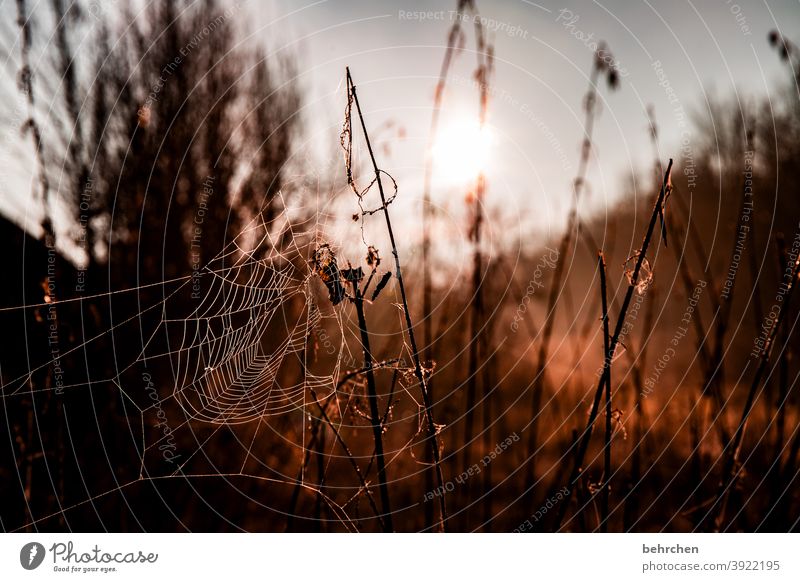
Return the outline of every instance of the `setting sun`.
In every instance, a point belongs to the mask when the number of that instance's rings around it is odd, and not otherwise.
[[[481,127],[477,121],[460,120],[443,126],[432,148],[432,154],[436,172],[443,177],[450,181],[457,181],[470,180],[476,177],[479,172],[485,169],[494,140],[490,128],[486,126]]]

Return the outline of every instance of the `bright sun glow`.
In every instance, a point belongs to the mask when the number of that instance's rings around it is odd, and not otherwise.
[[[457,121],[441,127],[437,138],[432,149],[433,160],[436,172],[445,179],[458,182],[471,180],[477,177],[478,173],[486,168],[493,140],[492,133],[487,126],[481,127],[477,121]]]

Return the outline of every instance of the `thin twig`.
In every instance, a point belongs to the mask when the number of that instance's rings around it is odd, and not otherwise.
[[[603,372],[605,384],[605,411],[606,415],[604,449],[604,476],[602,486],[601,519],[600,529],[603,533],[608,532],[609,502],[611,471],[611,445],[612,423],[611,388],[611,353],[609,349],[609,329],[605,259],[602,251],[598,251],[598,266],[600,270],[601,296],[603,328],[603,347],[604,351]]]
[[[706,387],[711,390],[718,407],[719,424],[724,422],[723,411],[725,380],[725,369],[723,358],[726,337],[732,311],[734,292],[736,288],[736,260],[740,239],[743,239],[742,246],[747,245],[751,225],[744,222],[753,223],[749,218],[753,205],[752,200],[753,196],[752,189],[748,187],[747,180],[742,178],[742,196],[726,274],[729,278],[732,270],[734,274],[730,280],[728,295],[724,298],[721,291],[717,299],[720,306],[717,321],[714,348],[706,381]],[[727,446],[729,441],[726,437],[722,442],[723,448]],[[757,289],[758,277],[753,281]],[[727,431],[722,430],[721,434],[727,435]],[[749,207],[747,220],[745,211]],[[754,252],[752,247],[749,252]]]
[[[464,433],[462,467],[472,466],[470,456],[473,438],[478,384],[478,366],[483,362],[482,369],[484,380],[483,390],[490,390],[486,383],[488,362],[484,361],[488,351],[486,342],[483,295],[483,256],[481,244],[484,218],[483,207],[486,185],[485,173],[481,168],[476,178],[473,205],[473,218],[470,230],[470,238],[473,244],[472,298],[470,316],[469,355],[467,377],[467,392]],[[485,129],[488,110],[488,100],[489,82],[493,69],[493,50],[491,45],[486,45],[483,27],[479,19],[475,18],[475,23],[477,66],[476,75],[479,85],[479,132]],[[489,428],[483,434],[485,447],[491,447]],[[490,407],[491,401],[483,398],[483,407]],[[465,512],[468,520],[470,504]],[[468,492],[468,485],[464,490]]]
[[[376,506],[369,487],[349,447],[341,436],[339,431],[330,419],[327,413],[327,404],[323,407],[318,398],[314,389],[309,387],[312,396],[319,409],[321,417],[332,431],[337,441],[341,447],[358,477],[360,485],[366,493],[370,505],[374,513],[381,523],[381,526],[385,528],[381,513]]]
[[[713,523],[716,531],[720,530],[724,522],[726,508],[730,492],[742,469],[739,465],[739,458],[747,426],[754,403],[762,391],[761,384],[767,369],[776,336],[781,327],[785,314],[789,309],[800,269],[800,255],[795,261],[788,281],[781,284],[785,289],[783,304],[780,311],[772,324],[766,343],[759,357],[759,365],[753,378],[737,429],[728,448],[722,475],[722,481],[714,504],[708,513],[714,516]]]
[[[579,203],[585,183],[592,145],[598,90],[597,84],[602,73],[608,71],[609,86],[616,87],[616,74],[607,68],[607,62],[602,58],[601,51],[609,51],[603,42],[595,54],[589,80],[589,85],[584,100],[584,137],[581,144],[581,154],[577,171],[573,183],[573,204],[568,217],[567,226],[560,242],[558,262],[555,268],[548,300],[546,315],[533,383],[531,399],[531,410],[532,420],[528,431],[529,468],[527,472],[526,505],[531,505],[536,474],[536,451],[538,447],[538,424],[541,401],[545,387],[545,373],[554,322],[558,306],[558,298],[562,290],[562,280],[566,258],[572,242],[573,232],[575,237],[579,239],[580,221],[578,214]],[[594,253],[598,247],[588,230],[586,241]]]
[[[434,343],[437,336],[433,334],[432,307],[432,290],[430,258],[432,213],[431,194],[431,185],[433,169],[433,157],[432,152],[438,133],[439,122],[447,79],[461,31],[462,18],[455,17],[448,34],[447,47],[444,55],[434,96],[433,108],[426,150],[423,185],[422,227],[423,233],[422,256],[423,286],[423,309],[422,314],[423,356],[428,366],[435,360]],[[426,499],[424,506],[426,527],[430,528],[433,524],[433,501]],[[434,489],[434,477],[435,469],[432,465],[425,469],[426,492]],[[459,0],[457,7],[458,16],[467,8],[473,8],[472,0]],[[433,387],[432,378],[429,378],[427,387],[431,400],[433,400]],[[426,448],[426,462],[431,462],[430,448]]]
[[[367,381],[368,397],[375,449],[379,487],[384,518],[385,531],[393,531],[390,501],[388,490],[382,433],[383,427],[378,407],[378,398],[374,373],[372,365],[373,359],[364,310],[364,301],[362,291],[358,289],[358,281],[353,281],[354,296],[353,301],[356,309],[362,346],[364,355],[364,368]]]
[[[776,438],[775,445],[776,457],[779,461],[784,447],[785,421],[785,416],[788,394],[788,376],[789,372],[788,367],[788,361],[791,356],[791,348],[788,343],[788,336],[785,326],[781,333],[781,343],[784,347],[780,354],[779,369],[779,387],[776,405],[777,410],[776,427]],[[785,242],[782,236],[776,236],[776,246],[778,257],[778,265],[781,273],[785,272],[788,265],[788,257]]]
[[[636,261],[615,327],[606,358],[610,359],[616,350],[634,291],[638,283],[640,272],[643,264],[654,232],[655,226],[663,207],[663,203],[669,182],[673,162],[670,158],[658,198],[654,206],[641,249],[637,256]],[[575,458],[575,463],[566,487],[568,497],[582,472],[582,465],[587,450],[592,429],[596,418],[606,378],[603,374],[598,384],[586,428],[580,437],[579,448]],[[561,503],[559,507],[555,529],[560,530],[569,503]]]
[[[353,81],[348,67],[346,71],[348,90],[357,111],[379,190],[385,220],[396,268],[396,276],[401,296],[401,300],[405,318],[406,328],[409,338],[411,354],[415,369],[415,373],[423,398],[427,423],[429,446],[430,446],[437,475],[437,486],[442,487],[444,483],[440,462],[440,456],[437,441],[437,430],[433,418],[432,405],[420,359],[401,269],[400,261],[381,177],[382,172],[379,168],[369,138],[365,122],[356,91],[356,86]],[[444,496],[439,496],[440,504],[440,530],[446,531],[446,524],[447,514]]]

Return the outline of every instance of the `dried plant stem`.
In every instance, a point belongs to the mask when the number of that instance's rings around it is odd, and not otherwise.
[[[618,344],[633,294],[638,282],[641,269],[654,232],[656,223],[662,210],[672,167],[674,161],[670,158],[661,187],[660,192],[653,209],[646,233],[643,240],[642,247],[638,255],[620,311],[610,343],[606,358],[610,362]],[[596,420],[606,378],[605,373],[599,381],[595,394],[586,428],[580,437],[574,465],[566,487],[567,492],[571,493],[583,470],[582,466],[588,446],[593,426]],[[560,530],[569,503],[563,503],[559,505],[555,529]]]
[[[692,323],[695,329],[696,343],[696,352],[699,356],[701,370],[704,378],[701,396],[709,395],[713,401],[714,411],[706,415],[707,406],[703,405],[700,412],[697,427],[698,435],[706,434],[704,419],[712,413],[716,418],[716,422],[713,418],[709,421],[717,429],[721,443],[726,443],[730,440],[730,436],[722,419],[721,412],[724,406],[721,390],[714,380],[715,368],[713,357],[709,352],[707,339],[709,334],[703,322],[702,313],[698,309],[693,312]],[[681,254],[679,244],[672,244],[673,251],[687,298],[692,296],[696,282],[692,277],[685,256]],[[675,241],[679,240],[679,231],[671,222],[667,226],[670,231],[670,235]],[[702,443],[702,438],[698,438],[698,444]],[[713,294],[713,288],[708,293]]]
[[[467,390],[462,467],[471,467],[471,453],[474,428],[478,382],[478,366],[483,362],[483,377],[486,381],[486,364],[485,359],[488,352],[485,331],[483,295],[483,263],[482,240],[484,216],[483,211],[483,202],[485,197],[486,183],[485,175],[481,169],[476,178],[473,201],[473,219],[470,229],[470,237],[473,247],[472,300],[471,306]],[[489,82],[493,66],[493,49],[485,43],[483,27],[479,19],[475,19],[475,31],[477,47],[477,63],[476,78],[479,83],[479,131],[483,131],[486,124],[488,110]],[[485,430],[483,434],[485,447],[491,447],[490,430]],[[483,398],[483,407],[490,407],[492,401],[488,398]],[[483,389],[487,391],[491,388],[484,383]]]
[[[432,151],[438,135],[439,122],[446,84],[458,40],[461,33],[462,18],[455,18],[448,34],[447,47],[441,65],[438,81],[435,89],[431,122],[427,141],[423,185],[422,227],[423,231],[422,259],[423,267],[423,355],[428,362],[433,359],[432,310],[432,288],[430,272],[430,255],[431,239],[430,232],[432,220],[431,187],[433,168],[433,160]],[[470,0],[459,0],[457,11],[462,12],[466,6],[473,4]],[[431,384],[429,380],[428,387],[430,393]]]
[[[719,304],[719,291],[716,285],[716,281],[706,249],[702,239],[694,223],[689,219],[689,212],[682,196],[675,196],[676,213],[686,226],[687,238],[691,242],[698,259],[703,266],[703,271],[706,275],[708,280],[707,284],[711,292],[706,294],[709,302],[709,306],[712,310],[716,310]]]
[[[379,411],[376,384],[372,365],[373,360],[369,337],[364,310],[364,303],[363,296],[354,282],[355,297],[353,302],[357,313],[360,334],[364,357],[364,366],[368,392],[368,398],[375,448],[380,497],[383,511],[384,525],[386,531],[393,531],[390,501],[388,490],[383,443],[383,425]]]
[[[718,292],[708,256],[701,237],[693,222],[689,220],[689,213],[682,196],[675,196],[675,202],[677,213],[682,222],[686,227],[686,242],[691,241],[698,259],[703,266],[703,271],[708,277],[707,285],[712,293],[706,293],[712,311],[716,309],[719,303]],[[650,136],[654,154],[655,189],[659,189],[662,169],[659,159],[658,131],[653,109],[648,107],[648,120],[650,127]],[[686,255],[678,255],[679,248],[685,248],[681,245],[673,245],[673,250],[676,261],[680,267],[687,259]],[[671,223],[666,223],[672,239],[677,239],[678,229]],[[681,274],[686,282],[686,273]],[[703,347],[707,359],[707,348]],[[688,293],[692,288],[686,288]]]
[[[484,451],[491,450],[493,415],[491,392],[493,384],[493,371],[494,359],[493,355],[489,355],[485,361],[482,370],[484,390],[483,415],[483,431]],[[494,516],[492,509],[492,467],[490,463],[484,469],[482,473],[482,485],[483,513],[482,520],[484,531],[491,532],[491,521]]]
[[[696,350],[700,357],[701,368],[705,376],[708,377],[710,362],[710,357],[706,340],[707,334],[705,325],[703,323],[702,316],[698,309],[693,314],[692,321],[695,328],[696,342]],[[696,283],[692,277],[685,256],[681,252],[680,244],[673,244],[672,247],[674,256],[676,261],[683,286],[687,297],[691,297]],[[680,240],[680,234],[677,228],[671,222],[668,226],[670,233],[670,237],[675,241]]]
[[[690,421],[693,454],[690,469],[692,483],[700,483],[702,479],[702,460],[701,449],[704,438],[708,431],[707,423],[717,430],[720,442],[724,446],[730,439],[722,414],[724,403],[721,386],[723,381],[715,375],[715,355],[710,354],[709,343],[709,334],[698,309],[694,312],[692,320],[695,331],[696,352],[699,356],[701,371],[703,378],[699,401],[700,408],[692,413]],[[691,241],[698,259],[705,268],[708,290],[706,294],[712,312],[717,312],[721,303],[721,299],[703,242],[693,222],[689,220],[689,214],[682,197],[678,196],[676,200],[678,216],[686,226],[685,235],[687,242]],[[672,244],[673,252],[687,297],[692,295],[695,283],[690,273],[686,254],[681,252],[683,247],[678,244]],[[674,241],[680,240],[680,231],[671,221],[667,226]],[[655,134],[653,134],[654,149],[658,150]],[[698,498],[703,492],[699,486],[696,491]],[[693,408],[692,399],[688,405]],[[651,116],[651,126],[655,126]],[[702,396],[710,397],[710,402]]]
[[[341,436],[340,432],[333,423],[327,413],[328,402],[323,406],[320,402],[313,388],[310,388],[311,394],[320,412],[320,417],[332,431],[336,440],[339,444],[357,475],[361,487],[366,492],[368,501],[374,513],[379,520],[383,528],[386,529],[381,513],[378,509],[372,496],[371,491],[349,447]]]
[[[56,249],[56,235],[52,219],[52,210],[50,198],[50,185],[46,165],[47,158],[41,128],[36,118],[36,104],[34,86],[34,74],[31,64],[30,52],[33,40],[32,33],[32,17],[28,15],[26,0],[16,0],[17,20],[20,36],[20,68],[18,72],[18,84],[20,91],[26,99],[27,117],[20,128],[23,135],[30,133],[33,144],[39,195],[42,205],[42,220],[43,238],[46,248]],[[51,480],[55,494],[55,504],[60,510],[64,501],[64,441],[62,433],[63,429],[63,398],[56,398],[55,413],[57,426],[56,445],[56,468],[51,467],[46,454],[41,457],[48,475],[57,476],[57,484]],[[25,491],[26,504],[29,512],[33,499],[33,456],[27,459]],[[43,403],[36,405],[31,401],[32,412],[29,418],[36,418],[36,425],[43,421],[36,414],[36,408],[46,411],[52,409],[52,391],[46,390]],[[54,282],[56,270],[52,274],[48,274],[44,283],[45,289],[58,289]],[[52,310],[53,319],[48,324],[54,328],[60,327],[56,311]],[[35,442],[37,436],[30,430],[27,436],[29,442]],[[62,511],[58,517],[61,528],[65,526],[64,515]],[[48,294],[48,298],[55,303],[57,298]],[[27,426],[32,429],[30,421]]]
[[[536,452],[538,448],[538,422],[545,381],[545,370],[554,323],[566,257],[571,243],[571,238],[569,231],[562,238],[558,250],[559,254],[553,277],[553,282],[548,295],[548,300],[541,340],[537,357],[537,364],[533,381],[533,388],[531,396],[531,423],[529,428],[528,439],[529,467],[527,472],[526,497],[527,505],[532,505],[534,483],[536,479]],[[570,223],[575,222],[571,218]]]
[[[439,122],[447,79],[461,33],[462,17],[454,19],[448,34],[447,46],[441,65],[439,76],[435,90],[431,122],[427,141],[423,185],[422,227],[423,233],[422,258],[423,282],[423,306],[422,319],[423,341],[423,357],[427,363],[435,361],[434,343],[437,337],[433,332],[432,309],[432,290],[430,258],[432,214],[431,193],[431,185],[433,169],[433,160],[432,151],[438,135]],[[434,490],[435,470],[432,463],[430,448],[425,448],[425,460],[432,465],[425,470],[426,491]],[[434,522],[433,500],[426,499],[424,503],[426,527],[431,527]],[[457,10],[460,14],[467,8],[474,8],[472,0],[458,0]],[[427,387],[431,400],[434,400],[433,378],[429,378]]]
[[[784,284],[786,288],[782,307],[771,327],[766,343],[760,355],[759,364],[751,384],[736,431],[728,447],[722,474],[722,481],[714,504],[708,513],[713,515],[713,524],[716,531],[721,530],[725,519],[726,508],[731,490],[741,470],[739,459],[745,432],[754,403],[761,393],[762,389],[761,385],[765,375],[776,337],[782,326],[785,314],[790,308],[792,298],[800,270],[800,256],[798,256],[792,266],[791,277],[789,281]]]
[[[659,157],[658,131],[653,108],[649,106],[647,110],[650,129],[651,146],[653,146],[654,156],[655,189],[659,189],[662,169]],[[693,280],[690,274],[685,254],[682,254],[683,245],[673,244],[672,249],[681,277],[687,297],[691,297],[694,287]],[[694,313],[693,319],[696,330],[697,340],[697,351],[700,355],[704,374],[708,368],[709,357],[707,345],[705,341],[706,334],[699,310]],[[687,225],[687,232],[686,239],[689,240],[689,230],[691,230],[697,252],[704,264],[708,263],[702,241],[692,222],[690,225],[688,218],[684,221]],[[670,237],[675,241],[679,241],[679,230],[673,221],[667,222],[663,224],[669,232]],[[678,196],[675,200],[680,210],[684,204],[682,197]],[[716,298],[708,294],[712,309],[716,307]],[[713,277],[709,277],[713,280],[708,283],[715,294]],[[649,322],[645,329],[651,329]]]
[[[798,461],[798,455],[800,455],[800,426],[796,426],[788,455],[781,472],[783,476],[782,481],[784,483],[790,483],[792,479],[796,478],[798,469],[797,465]],[[791,502],[784,493],[784,503]],[[795,381],[797,381],[798,375],[795,376]]]
[[[294,532],[294,523],[296,515],[296,509],[300,493],[305,472],[309,464],[312,452],[317,445],[321,422],[318,418],[314,417],[311,423],[311,438],[306,446],[303,461],[297,473],[295,480],[295,484],[290,501],[289,507],[287,511],[287,520],[285,532]]]
[[[707,341],[708,335],[698,308],[692,318],[695,329],[697,353],[700,357],[700,365],[704,380],[701,395],[709,394],[714,402],[716,422],[713,418],[710,422],[718,430],[721,444],[727,443],[730,438],[722,418],[724,404],[720,387],[715,381],[712,360]],[[720,296],[710,267],[710,263],[701,238],[690,218],[682,196],[677,196],[676,201],[678,212],[686,226],[686,240],[692,240],[697,256],[703,265],[708,278],[707,285],[709,290],[706,294],[713,313],[717,310],[720,304]],[[700,447],[702,443],[702,435],[706,433],[704,422],[705,418],[711,416],[707,402],[701,402],[701,410],[692,415],[691,425],[693,438],[694,451],[691,474],[694,482],[699,482],[701,469],[700,464]],[[678,244],[673,244],[672,249],[687,296],[691,297],[695,283],[690,274],[686,255],[680,251],[685,247]],[[660,169],[658,139],[658,132],[653,109],[648,108],[651,141],[654,151],[656,180],[660,179]],[[670,222],[665,225],[674,241],[680,240],[677,226]]]
[[[35,442],[32,437],[34,434],[34,405],[32,401],[29,404],[29,409],[26,416],[26,437],[19,436],[21,444],[20,445],[19,465],[20,474],[24,473],[25,477],[23,488],[26,509],[26,513],[30,516],[30,524],[33,524],[35,520],[31,506],[33,501],[33,463],[35,456],[33,452],[29,452],[27,443],[31,443]],[[24,530],[30,534],[33,530],[32,525],[28,525]]]
[[[758,329],[764,318],[764,308],[762,302],[760,278],[760,270],[757,260],[756,237],[756,219],[750,221],[749,239],[752,246],[750,252],[748,252],[750,276],[753,282],[753,310],[752,310],[754,325],[754,329]]]
[[[702,396],[710,396],[713,400],[713,405],[718,414],[722,409],[723,405],[720,394],[708,381],[712,376],[711,358],[708,348],[706,327],[703,323],[702,316],[698,307],[693,313],[692,322],[695,332],[696,352],[699,357],[701,372],[704,379],[703,385],[698,392],[699,410],[693,410],[690,414],[690,427],[692,454],[691,459],[690,472],[692,483],[700,483],[702,470],[701,465],[701,448],[704,436],[707,432],[705,418],[712,418],[709,422],[719,433],[720,442],[727,442],[729,438],[724,424],[713,420],[714,413],[709,408],[709,403]],[[679,229],[671,221],[666,224],[673,242],[672,249],[687,298],[691,297],[694,291],[695,282],[691,275],[686,257],[679,242],[681,238]],[[695,408],[692,397],[689,401],[689,409]],[[703,491],[698,487],[695,495],[701,495]],[[709,290],[709,294],[713,294],[713,290]],[[717,420],[721,417],[717,414]]]
[[[778,370],[778,393],[774,400],[774,404],[776,411],[774,415],[775,423],[775,438],[773,446],[775,459],[769,469],[766,481],[770,483],[770,500],[771,513],[768,518],[770,523],[780,519],[785,515],[783,506],[786,495],[780,490],[789,482],[784,480],[783,469],[789,467],[792,461],[791,452],[785,464],[781,464],[785,443],[785,428],[786,420],[785,415],[789,393],[789,360],[791,356],[791,347],[788,342],[789,336],[786,325],[783,325],[779,333],[779,344],[782,348],[779,353]],[[788,256],[783,236],[779,233],[776,237],[776,245],[779,273],[784,273],[788,265]],[[768,531],[777,531],[770,528]]]
[[[428,360],[432,359],[432,344],[434,340],[432,333],[432,324],[430,320],[432,309],[432,289],[430,273],[430,254],[431,240],[430,231],[432,219],[431,188],[433,169],[433,160],[432,151],[438,135],[439,122],[447,79],[461,31],[462,18],[455,18],[448,33],[447,47],[442,61],[439,75],[434,95],[433,108],[427,142],[423,183],[423,205],[422,210],[423,242],[423,327],[424,357]],[[459,0],[457,10],[460,14],[467,6],[473,3],[469,0]]]
[[[502,271],[503,277],[503,282],[507,281],[512,291],[514,298],[520,301],[525,296],[526,292],[515,277],[513,272],[506,263],[506,259],[501,256],[492,264]],[[529,339],[534,340],[539,335],[539,329],[533,320],[531,310],[528,310],[522,319],[528,329]]]
[[[317,448],[319,457],[323,458],[324,448],[324,430],[323,421],[331,430],[358,478],[360,485],[366,494],[368,502],[382,529],[385,529],[384,521],[372,495],[372,492],[350,450],[337,428],[332,422],[326,411],[333,399],[329,397],[322,405],[315,390],[309,386],[310,393],[320,412],[320,416],[314,416],[311,421],[311,438],[307,444],[303,462],[298,471],[287,517],[286,532],[294,531],[295,510],[303,484],[304,476],[311,459],[312,452]],[[340,378],[332,395],[335,397],[341,387],[351,379],[366,372],[365,367],[345,374]],[[400,360],[395,359],[373,364],[373,370],[394,365]],[[322,476],[325,468],[320,467],[320,488],[317,492],[318,498],[327,503],[325,494],[322,490]],[[307,360],[310,356],[306,352],[302,367],[302,375],[307,374]]]
[[[603,373],[605,385],[605,411],[606,415],[604,447],[604,467],[602,488],[600,532],[608,532],[610,482],[612,473],[611,468],[612,407],[611,402],[611,366],[609,346],[609,329],[605,259],[602,251],[598,251],[598,265],[600,272],[602,315],[603,325]]]
[[[531,398],[531,423],[528,429],[528,448],[529,456],[525,494],[525,505],[533,505],[534,484],[536,480],[536,452],[538,448],[538,425],[542,398],[545,387],[545,371],[558,303],[558,298],[562,290],[562,281],[567,254],[571,246],[573,234],[577,237],[579,228],[578,207],[580,196],[583,190],[591,150],[595,115],[595,104],[597,97],[597,85],[601,72],[596,59],[590,74],[589,85],[585,98],[584,138],[581,145],[581,154],[577,171],[573,184],[573,204],[568,217],[566,229],[561,239],[558,250],[559,254],[548,299],[544,325],[534,375]]]
[[[784,444],[786,409],[789,386],[788,378],[789,374],[788,365],[788,361],[791,356],[791,348],[788,342],[788,336],[785,325],[781,331],[781,345],[784,347],[780,354],[779,367],[779,387],[776,405],[777,410],[776,417],[776,435],[774,448],[776,452],[776,456],[779,460],[783,450]],[[778,257],[778,265],[781,273],[785,272],[788,262],[788,257],[785,242],[781,235],[776,238],[776,245]]]
[[[382,206],[395,264],[396,270],[395,274],[400,292],[405,321],[410,344],[410,350],[416,376],[423,398],[428,434],[428,446],[430,447],[437,476],[437,487],[445,485],[440,463],[440,456],[437,441],[437,430],[433,418],[432,405],[420,359],[403,279],[399,255],[396,244],[381,176],[381,171],[378,167],[369,137],[353,80],[348,66],[346,70],[348,88],[356,108],[375,175],[375,179],[379,190]],[[446,522],[447,516],[444,495],[439,496],[440,504],[440,517],[439,526],[440,530],[446,531]]]
[[[647,354],[650,342],[644,341],[636,359],[632,355],[628,356],[633,359],[632,374],[634,386],[636,390],[634,411],[635,419],[633,426],[633,440],[631,456],[631,470],[623,510],[623,530],[627,532],[638,514],[639,508],[639,496],[635,493],[641,482],[641,475],[642,459],[645,442],[645,431],[644,427],[647,422],[643,404],[644,384],[643,371],[647,366]],[[658,287],[654,285],[650,291],[651,299],[647,302],[644,321],[644,330],[653,330],[652,322]],[[635,353],[634,349],[630,350]]]
[[[715,426],[721,443],[729,442],[730,438],[724,422],[717,422],[713,419],[722,419],[722,412],[724,404],[721,392],[713,382],[713,374],[712,357],[709,351],[710,333],[705,326],[700,323],[699,316],[699,311],[696,311],[695,326],[697,351],[700,355],[703,384],[701,390],[701,395],[706,394],[710,396],[710,400],[702,399],[701,408],[697,413],[696,427],[698,434],[705,434],[705,419]],[[707,280],[708,292],[705,293],[712,313],[716,312],[720,304],[720,292],[715,282],[716,280],[702,239],[693,221],[689,220],[689,213],[682,196],[676,196],[675,200],[677,217],[686,225],[686,233],[687,241],[691,241],[695,253],[703,268]],[[700,462],[702,458],[697,453],[693,460],[692,471],[695,481],[699,481],[701,470]],[[688,260],[684,254],[683,261],[678,259],[679,267],[684,268],[682,263]],[[702,491],[699,487],[696,494],[701,495]],[[682,275],[685,282],[688,275]],[[691,293],[687,286],[687,294]]]
[[[46,170],[44,146],[40,127],[35,117],[36,107],[33,80],[34,76],[30,63],[30,49],[32,45],[31,26],[31,18],[27,15],[26,0],[17,0],[17,23],[20,29],[21,67],[19,74],[21,92],[26,96],[28,116],[23,125],[23,131],[31,133],[33,141],[40,191],[40,195],[43,206],[43,217],[42,224],[45,236],[49,245],[55,246],[55,233],[52,223],[50,201],[50,185]]]
[[[315,524],[316,531],[322,531],[322,512],[325,505],[324,501],[327,496],[325,492],[325,476],[326,472],[325,459],[325,434],[324,429],[319,432],[316,444],[316,449],[315,454],[317,463],[317,491],[314,514],[315,516]]]
[[[728,298],[723,298],[721,292],[718,298],[719,311],[716,323],[714,349],[711,359],[705,385],[711,390],[717,406],[718,417],[716,423],[720,425],[721,434],[725,437],[721,446],[727,447],[729,440],[724,425],[723,408],[725,384],[725,369],[723,358],[726,337],[731,315],[737,276],[733,276],[731,283]],[[745,179],[743,177],[742,197],[736,224],[736,230],[733,238],[727,273],[733,268],[740,236],[743,226],[745,210],[748,205],[748,187]]]
[[[476,215],[473,226],[473,232],[477,238],[473,255],[472,290],[472,300],[470,304],[470,313],[469,338],[466,404],[461,467],[470,467],[470,451],[472,446],[478,377],[478,366],[484,356],[482,327],[483,323],[482,278],[482,256],[480,248],[480,234],[481,216],[480,203],[476,203]]]

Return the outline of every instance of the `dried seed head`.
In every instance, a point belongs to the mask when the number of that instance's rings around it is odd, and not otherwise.
[[[361,267],[355,268],[350,267],[341,271],[341,278],[345,281],[350,283],[356,286],[363,280],[364,276],[363,271]]]
[[[780,34],[775,30],[771,30],[768,35],[768,40],[770,45],[772,46],[776,46],[780,38]]]
[[[378,249],[371,245],[369,245],[367,251],[366,263],[373,269],[377,269],[381,262]]]
[[[29,95],[32,89],[32,80],[33,76],[30,67],[26,65],[21,68],[18,74],[17,79],[18,89],[25,95]]]
[[[595,52],[595,68],[599,71],[605,71],[608,65],[606,60],[606,56],[608,53],[605,43],[600,43],[600,44]]]
[[[607,81],[610,88],[614,89],[618,88],[619,84],[619,79],[617,71],[615,69],[611,68],[608,73],[607,77]]]
[[[340,303],[345,298],[345,290],[341,282],[341,277],[335,254],[328,244],[323,244],[314,251],[311,263],[314,271],[320,278],[327,288],[329,293],[329,297],[333,305]]]
[[[614,434],[621,432],[623,440],[627,440],[627,433],[626,429],[624,425],[624,411],[618,408],[616,408],[611,411],[611,419],[614,426],[613,430]]]
[[[769,44],[778,50],[781,60],[788,61],[793,52],[794,46],[791,42],[787,40],[776,30],[773,30],[769,33],[768,38]]]
[[[617,64],[607,45],[602,41],[595,52],[595,69],[601,73],[605,74],[607,83],[610,89],[615,91],[619,86],[619,74],[617,70]]]
[[[645,295],[654,279],[654,273],[647,257],[644,257],[638,275],[638,279],[636,282],[636,289],[639,295]],[[625,275],[630,285],[634,284],[634,275],[635,265],[639,258],[641,251],[636,251],[633,255],[628,258],[623,265],[625,269]]]
[[[387,271],[383,275],[375,288],[374,292],[373,292],[371,300],[374,301],[376,300],[382,290],[384,289],[391,277],[391,272]]]

